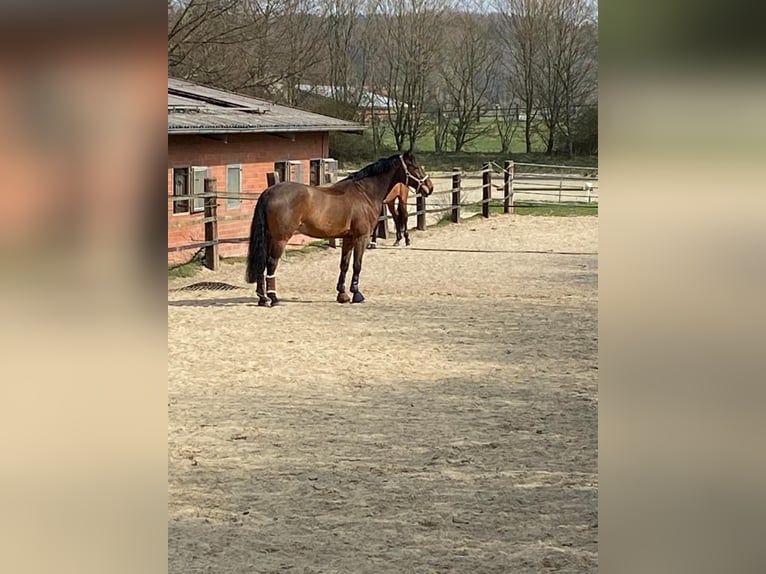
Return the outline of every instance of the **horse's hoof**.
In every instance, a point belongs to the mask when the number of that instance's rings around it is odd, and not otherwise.
[[[264,307],[268,305],[268,300],[264,298],[259,298],[258,302],[258,306],[260,307]]]
[[[276,296],[272,296],[270,295],[271,302],[271,306],[277,306],[280,302],[280,301]]]
[[[367,248],[368,249],[375,249],[377,248],[377,244],[373,243],[370,243]]]
[[[341,292],[339,293],[338,294],[337,299],[336,299],[338,303],[348,303],[351,299],[348,294],[347,292]]]
[[[355,303],[360,303],[364,301],[365,299],[361,292],[358,291],[353,294],[353,297],[352,302]]]
[[[394,247],[398,247],[400,244],[400,240],[396,240],[393,244]]]
[[[411,241],[409,239],[405,240],[405,246],[410,246],[411,245]]]

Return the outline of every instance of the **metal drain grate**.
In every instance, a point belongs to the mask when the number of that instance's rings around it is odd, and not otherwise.
[[[241,287],[235,286],[227,283],[219,282],[209,282],[200,282],[176,289],[173,291],[202,291],[206,290],[217,291],[228,291],[241,289]]]

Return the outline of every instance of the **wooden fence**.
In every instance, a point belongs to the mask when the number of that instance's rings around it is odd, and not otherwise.
[[[425,230],[428,224],[428,216],[443,218],[448,211],[451,223],[460,223],[462,212],[478,207],[482,216],[488,218],[494,205],[505,214],[513,213],[515,207],[540,207],[561,204],[598,208],[598,168],[523,163],[507,160],[501,166],[492,162],[485,163],[479,172],[465,172],[459,168],[444,174],[432,174],[432,181],[444,180],[449,182],[447,189],[436,190],[427,198],[420,195],[415,196],[415,210],[409,213],[415,217],[416,229]],[[204,241],[168,247],[168,252],[197,249],[204,249],[204,265],[215,271],[219,264],[218,245],[226,243],[241,243],[249,241],[249,237],[221,238],[218,234],[218,221],[252,219],[252,214],[233,216],[217,216],[218,200],[235,199],[256,201],[261,193],[242,193],[234,194],[218,192],[216,179],[205,179],[204,194],[192,197],[204,199],[204,218],[181,223],[180,225],[204,225]],[[387,238],[390,216],[383,205],[376,234],[381,238]],[[167,196],[170,202],[191,200],[190,196]],[[268,186],[278,182],[278,175],[274,173],[267,176]],[[337,240],[329,240],[331,246],[337,247]],[[477,180],[477,185],[467,185],[473,179]]]

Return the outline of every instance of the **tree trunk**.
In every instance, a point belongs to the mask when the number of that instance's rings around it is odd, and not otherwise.
[[[400,150],[403,148],[404,139],[405,135],[404,133],[397,130],[394,134],[395,142],[397,149]]]
[[[553,155],[554,145],[555,131],[555,127],[548,127],[548,135],[546,145],[546,155],[551,156]]]
[[[525,134],[526,154],[532,154],[531,131],[531,125],[528,118],[525,124]],[[529,116],[526,117],[529,118]]]
[[[434,133],[434,150],[438,153],[442,151],[441,131],[442,125],[442,113],[441,108],[438,107],[436,117],[436,127]]]

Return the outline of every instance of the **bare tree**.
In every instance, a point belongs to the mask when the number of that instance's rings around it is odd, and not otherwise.
[[[450,134],[450,130],[452,122],[449,114],[445,112],[441,104],[428,115],[429,121],[429,127],[433,134],[434,138],[434,152],[441,152],[445,150]]]
[[[559,131],[565,142],[566,150],[571,157],[574,153],[573,147],[576,128],[585,107],[594,104],[597,84],[597,37],[593,7],[588,0],[574,0],[563,5],[560,10],[561,50],[559,73],[561,88],[562,110],[559,122]]]
[[[510,56],[510,64],[513,81],[513,94],[524,112],[526,153],[531,153],[533,127],[537,112],[538,97],[537,90],[539,84],[538,77],[538,63],[542,40],[543,10],[544,0],[495,0],[497,10],[501,17],[503,32],[500,36],[505,40]]]
[[[546,0],[542,9],[541,46],[537,63],[539,72],[537,76],[539,98],[542,120],[541,134],[546,146],[546,153],[551,154],[559,147],[558,136],[566,140],[567,151],[572,154],[572,130],[578,107],[585,103],[595,86],[595,79],[591,68],[595,60],[590,49],[591,39],[588,26],[592,15],[592,6],[588,0]]]
[[[324,9],[326,22],[323,42],[317,48],[325,50],[320,64],[313,69],[321,71],[322,83],[328,83],[331,90],[329,96],[338,103],[337,111],[347,114],[350,109],[355,111],[372,106],[369,95],[370,72],[377,53],[379,43],[372,32],[372,16],[378,7],[378,0],[321,0],[324,4]]]
[[[500,152],[505,155],[510,152],[513,139],[518,130],[520,124],[519,117],[519,106],[515,104],[511,101],[506,101],[502,104],[499,103],[495,104],[493,124],[500,140],[501,147]]]
[[[538,130],[549,154],[562,148],[573,154],[577,129],[582,130],[584,111],[596,105],[597,75],[597,16],[593,0],[461,0],[457,4],[449,0],[168,0],[168,65],[170,74],[297,105],[299,83],[330,84],[332,100],[322,111],[357,118],[360,109],[372,104],[369,94],[381,96],[387,107],[384,121],[372,123],[376,148],[381,145],[384,129],[390,129],[398,149],[413,145],[428,129],[433,129],[435,149],[442,150],[451,142],[457,152],[482,134],[481,110],[494,110],[494,123],[503,153],[510,151],[511,140],[523,124],[526,152],[532,152],[532,135]],[[494,7],[500,18],[487,16],[488,4]]]
[[[364,48],[359,41],[363,35],[359,31],[365,24],[362,13],[366,4],[365,0],[326,0],[328,24],[326,38],[328,76],[333,90],[332,95],[334,99],[357,106],[361,103],[361,89],[365,85],[364,69],[358,74],[357,62],[364,57]]]
[[[271,52],[278,55],[279,68],[282,72],[280,80],[282,84],[282,93],[287,103],[295,104],[298,85],[309,70],[320,62],[323,56],[322,50],[318,48],[322,43],[327,30],[328,20],[324,17],[322,5],[315,0],[282,0],[284,4],[275,25],[277,29],[277,41]]]
[[[381,17],[377,19],[382,46],[377,73],[382,86],[388,98],[387,118],[392,130],[397,148],[403,149],[406,139],[411,149],[415,146],[415,141],[424,131],[426,127],[424,112],[428,84],[436,68],[437,46],[442,39],[439,24],[440,16],[444,9],[442,0],[381,0]]]
[[[229,16],[236,10],[241,0],[168,0],[168,65],[170,70],[180,67],[192,56],[213,46],[231,45],[240,40],[243,33],[250,27],[250,22],[244,21],[235,24]]]
[[[450,112],[450,130],[454,144],[454,152],[460,152],[469,143],[486,133],[487,129],[481,129],[480,107],[486,103],[486,97],[499,55],[492,43],[487,31],[487,23],[478,14],[462,12],[448,14],[449,22],[445,27],[444,51],[441,61],[440,74]]]
[[[211,84],[294,102],[296,82],[322,58],[322,52],[316,48],[324,34],[325,21],[318,0],[170,0],[169,5],[169,69],[174,74]]]

